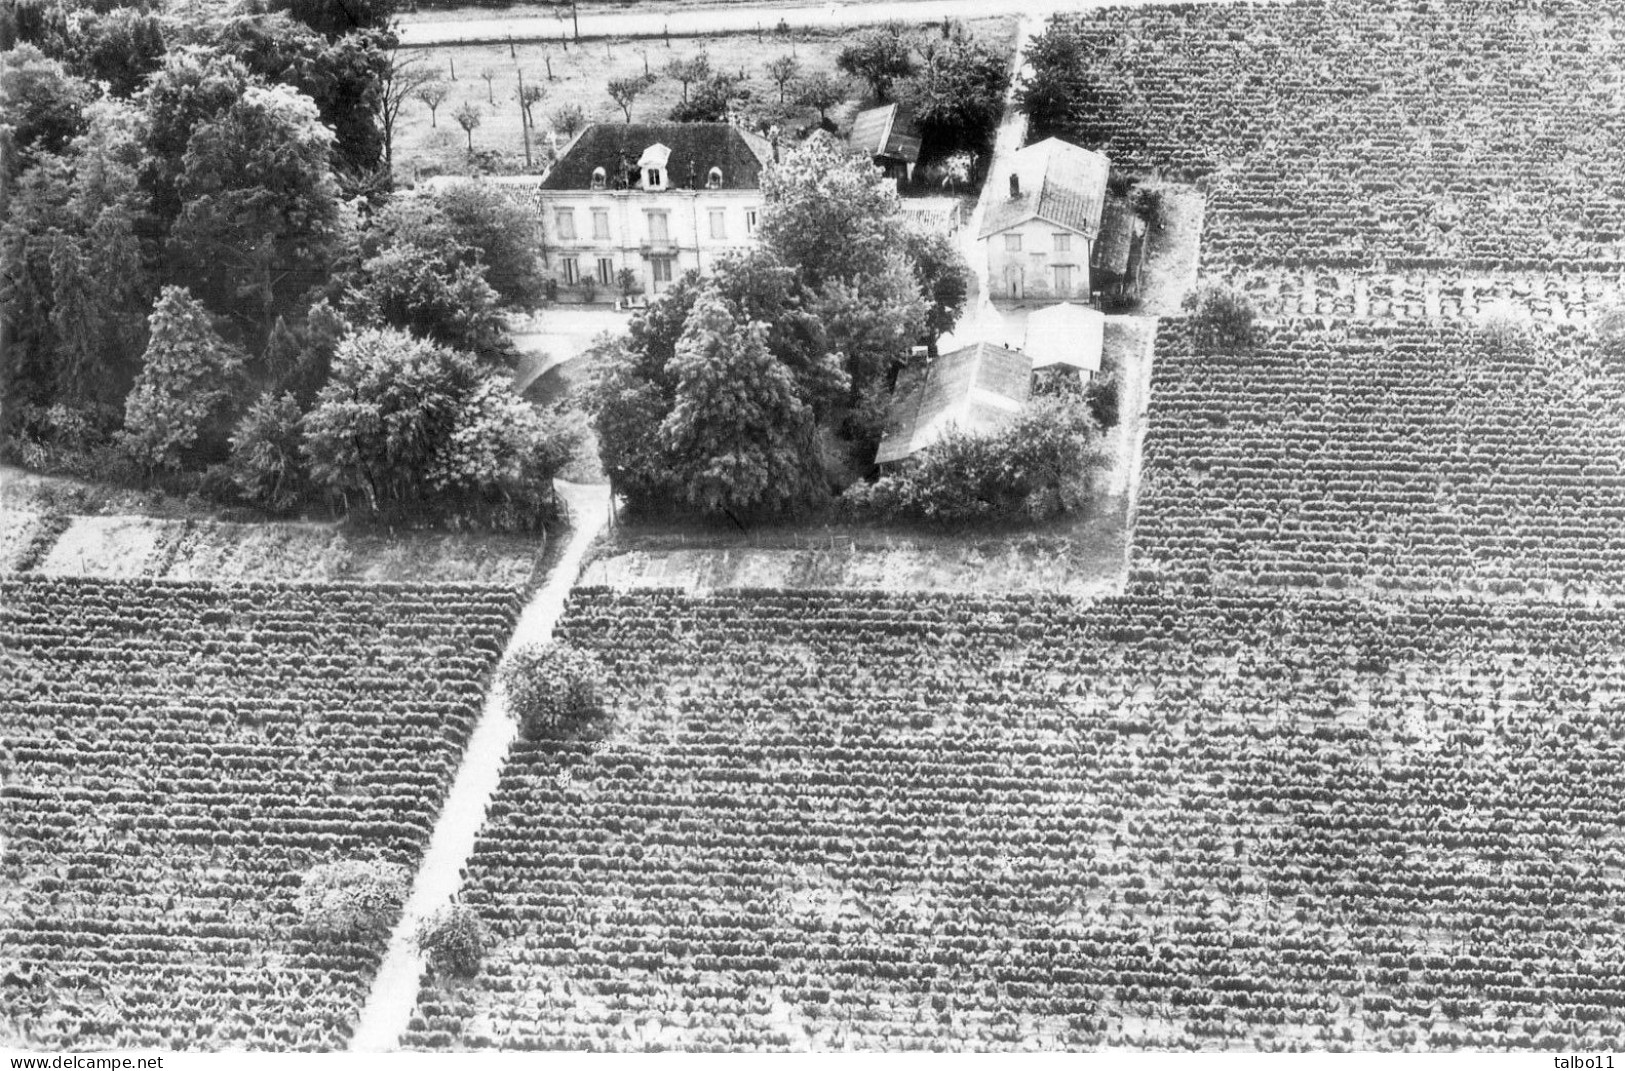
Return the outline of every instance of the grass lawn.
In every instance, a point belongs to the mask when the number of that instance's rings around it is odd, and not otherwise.
[[[671,520],[626,523],[601,538],[592,562],[583,570],[582,583],[627,587],[677,587],[692,590],[713,590],[732,587],[818,587],[929,591],[1032,591],[1091,598],[1120,591],[1125,577],[1126,520],[1125,499],[1103,495],[1088,512],[1039,524],[945,529],[810,521],[746,528]]]
[[[397,122],[393,143],[397,178],[470,172],[468,137],[452,116],[465,101],[477,106],[481,120],[471,137],[476,154],[496,154],[484,164],[506,171],[526,171],[519,99],[519,78],[546,91],[544,99],[533,107],[532,170],[540,174],[552,159],[554,140],[560,148],[568,139],[553,131],[553,113],[564,104],[579,104],[590,121],[625,121],[624,112],[610,99],[605,85],[612,79],[641,75],[646,68],[661,77],[633,105],[632,121],[661,121],[681,98],[682,86],[662,72],[673,59],[685,59],[704,52],[717,70],[744,71],[753,100],[775,102],[779,91],[764,70],[768,62],[782,55],[794,55],[805,73],[821,69],[835,74],[835,57],[852,31],[828,32],[801,30],[781,36],[770,29],[761,34],[661,39],[611,39],[577,43],[549,42],[445,46],[416,50],[425,68],[437,72],[450,93],[434,114],[420,100],[408,100]],[[1013,35],[1013,21],[1005,17],[968,22],[967,31],[992,42],[1007,43]],[[844,124],[859,105],[863,84],[851,81],[851,97],[831,112],[830,118]],[[805,108],[800,120],[807,126],[817,122],[817,113]],[[939,23],[921,23],[921,33],[938,33]]]

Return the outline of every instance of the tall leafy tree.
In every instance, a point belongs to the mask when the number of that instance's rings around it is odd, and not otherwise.
[[[741,516],[787,511],[815,496],[821,488],[810,409],[799,397],[793,375],[768,351],[766,326],[758,322],[739,322],[716,293],[702,293],[688,317],[670,369],[675,381],[676,403],[660,427],[660,443],[685,502],[701,512]]]
[[[85,109],[95,95],[92,87],[66,70],[61,62],[46,55],[33,45],[23,45],[6,54],[0,72],[0,128],[4,132],[6,168],[12,175],[41,154],[64,153],[70,142],[85,129]]]
[[[960,31],[945,41],[933,43],[921,68],[899,88],[899,99],[910,106],[928,152],[934,160],[962,150],[981,154],[990,151],[1003,111],[1011,79],[1009,56]]]
[[[962,314],[968,299],[970,276],[969,266],[953,240],[941,232],[909,227],[905,229],[905,249],[926,303],[924,329],[925,336],[933,346],[936,340],[953,329]]]
[[[0,227],[0,258],[7,267],[3,286],[5,347],[11,358],[7,392],[11,402],[118,403],[128,389],[145,343],[146,318],[156,289],[148,267],[151,257],[150,223],[143,196],[135,180],[142,156],[138,114],[125,102],[101,101],[87,110],[88,129],[62,157],[50,156],[24,174],[12,196],[7,219]]]
[[[223,419],[227,413],[233,387],[243,364],[242,355],[215,331],[206,308],[181,287],[168,286],[161,293],[149,320],[149,339],[141,371],[126,401],[122,445],[132,458],[151,468],[179,469],[190,454],[214,454],[225,440]]]
[[[347,293],[345,311],[358,322],[407,330],[415,336],[491,356],[499,354],[505,337],[496,293],[486,281],[481,267],[468,261],[464,247],[458,244],[435,247],[399,242],[385,246],[361,265],[358,284]]]
[[[242,99],[252,80],[244,63],[206,47],[188,45],[169,51],[161,68],[153,74],[135,100],[142,111],[144,143],[141,183],[150,196],[153,213],[165,228],[180,215],[183,197],[178,185],[185,167],[185,158],[193,133],[202,125],[214,121]]]
[[[364,329],[342,341],[336,352],[331,376],[304,420],[305,451],[316,483],[344,498],[350,508],[378,512],[427,500],[430,491],[429,474],[437,452],[451,434],[458,405],[479,380],[479,370],[472,357],[392,329]]]
[[[1139,141],[1135,132],[1141,125],[1123,94],[1112,89],[1101,77],[1089,43],[1069,19],[1053,16],[1044,31],[1031,38],[1023,54],[1025,72],[1017,90],[1022,109],[1029,114],[1030,137],[1060,136],[1089,148],[1115,145],[1132,152],[1139,146],[1123,144],[1124,140]]]
[[[820,125],[829,124],[828,111],[847,99],[847,90],[840,80],[829,71],[817,70],[798,78],[793,85],[793,99],[797,104],[815,109],[819,114]]]
[[[404,244],[431,250],[456,251],[447,254],[479,269],[504,304],[527,309],[537,306],[546,291],[535,253],[534,215],[491,185],[472,181],[455,182],[426,195],[395,199],[376,214],[363,242],[368,253],[375,253],[387,246]]]
[[[386,155],[385,120],[393,123],[393,114],[386,109],[385,93],[392,68],[393,35],[382,32],[357,32],[331,40],[284,13],[240,13],[208,20],[192,28],[193,42],[241,60],[250,73],[269,83],[280,82],[296,88],[316,102],[322,121],[335,130],[334,167],[351,180],[379,169]]]
[[[268,10],[285,12],[294,19],[310,27],[330,40],[334,40],[362,31],[386,30],[399,6],[395,0],[260,0]]]
[[[885,101],[888,97],[893,83],[909,76],[914,72],[913,44],[905,28],[896,22],[859,32],[851,43],[842,48],[837,57],[837,66],[843,71],[867,82],[875,99]]]
[[[692,271],[679,278],[660,298],[633,315],[624,338],[601,338],[590,355],[591,384],[586,400],[599,441],[600,459],[616,490],[635,502],[669,501],[671,476],[659,444],[659,429],[675,403],[675,378],[668,372],[689,314],[706,285]]]
[[[278,315],[294,306],[295,300],[325,280],[331,251],[341,232],[339,193],[331,172],[332,131],[322,124],[313,101],[290,87],[249,85],[240,98],[216,118],[198,125],[188,142],[176,188],[185,202],[171,234],[171,249],[181,262],[181,277],[191,282],[213,307],[233,314],[265,338]]]
[[[133,7],[120,7],[84,20],[74,50],[74,68],[85,79],[108,82],[108,92],[115,97],[128,98],[140,89],[148,76],[160,68],[167,49],[164,19],[158,13]]]
[[[903,227],[900,204],[894,184],[886,181],[880,170],[826,134],[818,133],[786,154],[780,163],[765,170],[761,180],[764,202],[760,232],[761,241],[778,252],[785,262],[795,267],[808,287],[817,288],[830,279],[852,280],[881,269],[888,255],[901,247]]]
[[[790,370],[797,383],[799,394],[820,418],[838,405],[851,385],[842,355],[831,348],[829,328],[816,309],[810,307],[811,297],[798,281],[797,272],[770,247],[761,246],[721,258],[713,266],[711,286],[739,321],[766,323],[769,351]]]
[[[509,524],[537,523],[545,514],[552,476],[569,456],[572,435],[561,423],[543,415],[514,394],[506,373],[481,365],[472,355],[388,329],[367,329],[346,338],[338,347],[330,380],[303,421],[305,454],[316,484],[343,497],[352,508],[387,515],[409,511],[419,515],[467,515],[466,511],[496,511]]]
[[[55,399],[58,383],[52,263],[55,235],[75,225],[69,206],[72,172],[66,160],[49,156],[23,174],[11,193],[7,216],[0,233],[0,310],[3,314],[0,348],[7,357],[0,365],[4,375],[4,410],[9,425],[26,405],[48,405]]]
[[[309,84],[298,86],[317,102],[323,122],[335,129],[334,166],[346,188],[372,195],[377,187],[388,190],[389,174],[385,164],[389,148],[385,130],[386,91],[395,41],[393,33],[372,31],[342,36],[321,52]]]
[[[297,504],[307,490],[308,472],[301,450],[302,439],[301,412],[296,398],[290,393],[276,394],[267,390],[250,406],[236,425],[230,440],[230,470],[233,481],[245,499],[254,504],[276,512],[287,510]]]
[[[806,292],[805,304],[822,325],[828,350],[841,354],[848,376],[849,400],[854,400],[905,357],[926,326],[924,296],[908,260],[908,232],[895,189],[872,164],[821,133],[808,140],[763,174],[764,201],[761,240],[794,269]]]

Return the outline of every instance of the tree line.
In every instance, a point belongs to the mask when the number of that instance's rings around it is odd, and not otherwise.
[[[368,515],[538,523],[550,498],[550,475],[567,457],[572,434],[561,418],[536,413],[509,389],[504,308],[533,308],[542,296],[529,212],[492,190],[466,183],[429,196],[391,198],[386,127],[412,79],[402,78],[386,2],[256,0],[203,19],[178,19],[145,4],[117,7],[22,0],[0,19],[6,210],[0,229],[6,362],[3,392],[7,452],[31,464],[188,490],[280,511],[327,500]]]

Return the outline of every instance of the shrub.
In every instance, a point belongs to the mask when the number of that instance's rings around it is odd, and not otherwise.
[[[416,934],[417,945],[437,973],[463,978],[473,978],[478,974],[485,949],[486,931],[477,913],[467,905],[453,904],[437,911],[431,916],[420,921]]]
[[[639,277],[635,271],[628,267],[624,267],[615,275],[622,298],[630,298],[641,290]]]
[[[1598,350],[1606,365],[1625,366],[1625,303],[1604,308],[1592,323],[1592,334]]]
[[[278,396],[266,391],[242,416],[231,439],[230,476],[234,490],[251,503],[273,511],[284,511],[296,505],[307,488],[308,479],[300,448],[302,433],[300,426],[301,415],[297,402],[291,392]]]
[[[1084,398],[1090,414],[1098,426],[1103,430],[1115,427],[1120,419],[1120,383],[1116,374],[1109,372],[1098,375],[1091,380],[1085,389]]]
[[[1474,319],[1474,334],[1483,355],[1490,357],[1514,357],[1530,354],[1533,346],[1533,328],[1532,317],[1527,308],[1513,302],[1495,302]]]
[[[604,685],[597,663],[587,655],[560,643],[526,646],[515,653],[500,672],[510,709],[518,721],[522,738],[528,741],[555,739],[599,739],[613,728],[613,718],[604,701]]]
[[[1131,196],[1131,205],[1135,213],[1144,221],[1149,232],[1157,232],[1163,229],[1166,222],[1166,203],[1164,193],[1160,188],[1140,186],[1135,189]]]
[[[302,929],[316,937],[347,939],[385,933],[405,900],[408,884],[406,868],[376,860],[342,860],[315,866],[306,874],[295,904]]]
[[[1199,350],[1222,353],[1239,353],[1250,349],[1256,342],[1255,311],[1245,296],[1223,287],[1209,285],[1186,296],[1185,307],[1189,312],[1193,338]]]
[[[986,519],[1038,519],[1078,509],[1088,493],[1091,476],[1104,462],[1097,429],[1083,407],[1058,399],[1038,399],[1009,426],[993,435],[952,433],[872,484],[857,484],[842,495],[843,506],[856,516],[878,520],[907,519],[954,523]]]

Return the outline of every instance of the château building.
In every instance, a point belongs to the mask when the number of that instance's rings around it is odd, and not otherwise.
[[[639,292],[655,296],[691,268],[706,274],[718,258],[754,242],[762,205],[760,173],[773,159],[774,148],[766,139],[725,123],[597,123],[586,128],[567,145],[533,191],[541,225],[543,267],[561,288],[580,287],[588,277],[599,291],[618,291],[622,269],[631,269]]]

